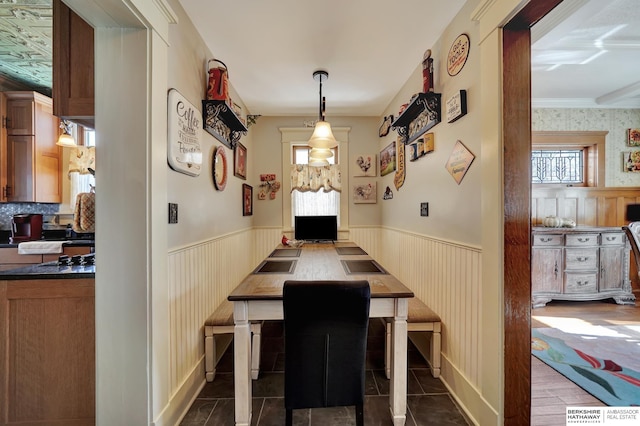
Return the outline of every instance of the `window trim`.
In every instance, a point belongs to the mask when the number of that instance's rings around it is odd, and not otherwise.
[[[532,131],[532,150],[565,149],[580,149],[584,150],[584,184],[571,184],[570,186],[581,187],[605,187],[605,148],[607,131]],[[557,183],[558,184],[544,183],[531,183],[535,187],[551,187],[556,188],[560,186],[567,186],[567,184]]]

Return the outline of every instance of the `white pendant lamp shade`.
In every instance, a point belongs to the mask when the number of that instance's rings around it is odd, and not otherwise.
[[[317,148],[312,148],[309,152],[309,159],[308,164],[312,166],[329,166],[328,158],[331,158],[333,156],[333,152],[329,149]]]
[[[71,135],[63,133],[59,137],[58,142],[57,140],[56,145],[64,147],[75,147],[76,145],[75,141]]]
[[[322,96],[322,82],[328,79],[328,72],[321,70],[313,72],[313,78],[319,82],[319,118],[317,122],[313,133],[308,143],[312,148],[325,149],[325,150],[337,147],[338,143],[333,135],[330,123],[325,120],[325,110],[324,99]]]
[[[59,127],[64,131],[59,137],[56,143],[56,145],[64,147],[73,147],[77,146],[77,145],[72,135],[72,130],[73,122],[66,120],[61,120]]]
[[[314,131],[308,143],[313,148],[328,149],[336,147],[338,143],[332,133],[331,126],[329,122],[325,121],[317,121]]]

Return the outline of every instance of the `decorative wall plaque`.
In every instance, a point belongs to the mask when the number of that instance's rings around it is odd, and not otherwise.
[[[456,182],[460,184],[474,159],[475,155],[469,151],[463,143],[458,140],[455,145],[453,150],[445,166]]]
[[[447,60],[447,71],[450,76],[455,76],[461,71],[467,61],[470,49],[470,40],[467,34],[461,34],[454,41],[448,53]]]
[[[200,143],[202,128],[202,114],[175,89],[171,89],[168,94],[168,162],[171,168],[179,172],[192,176],[199,176],[202,166],[202,153]]]
[[[450,123],[455,121],[467,114],[467,101],[466,90],[461,90],[446,101],[446,114],[447,122]]]

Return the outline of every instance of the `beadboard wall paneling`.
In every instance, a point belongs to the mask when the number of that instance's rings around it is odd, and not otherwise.
[[[204,352],[203,326],[206,319],[238,284],[256,265],[253,252],[254,247],[254,231],[244,230],[190,246],[170,251],[168,255],[168,264],[170,303],[169,311],[171,360],[170,365],[170,381],[171,395],[175,394],[187,379],[194,373],[194,369],[201,368]],[[202,381],[205,376],[202,370]]]
[[[449,374],[444,369],[442,378],[463,407],[470,407],[484,398],[479,394],[480,384],[480,331],[481,253],[481,248],[432,238],[395,229],[376,227],[355,227],[350,229],[352,240],[366,251],[390,272],[406,285],[441,317],[443,330],[442,335],[442,347],[443,363],[448,366]],[[475,396],[468,393],[475,392]]]
[[[281,243],[282,237],[284,235],[282,227],[255,227],[253,230],[253,256],[254,254],[253,263],[256,266],[263,260]]]

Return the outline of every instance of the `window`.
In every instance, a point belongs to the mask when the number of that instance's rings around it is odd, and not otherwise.
[[[338,228],[340,225],[340,192],[333,190],[326,192],[322,189],[317,191],[301,191],[294,189],[291,193],[291,224],[295,223],[295,216],[334,215],[338,217]],[[292,145],[292,154],[293,164],[308,164],[310,147],[305,145]],[[335,147],[332,151],[334,155],[328,159],[330,164],[337,164],[338,151]]]
[[[547,183],[582,184],[584,175],[583,158],[584,153],[582,149],[566,150],[540,150],[532,151],[532,183]]]
[[[542,186],[578,186],[591,187],[604,186],[605,167],[604,156],[606,131],[533,131],[532,135],[531,180],[533,185]]]
[[[95,148],[95,130],[85,128],[82,126],[75,126],[74,131],[74,137],[79,146],[70,150],[70,168],[69,172],[70,186],[70,207],[72,211],[75,209],[77,195],[80,193],[92,192],[90,191],[95,188],[95,176],[87,170],[87,166],[88,162],[84,161],[80,158],[74,159],[73,156],[79,157],[87,155],[89,151],[95,160],[94,146]],[[92,159],[89,167],[95,170],[95,165]],[[78,166],[71,166],[78,163],[82,163]],[[87,148],[92,148],[90,151]]]

